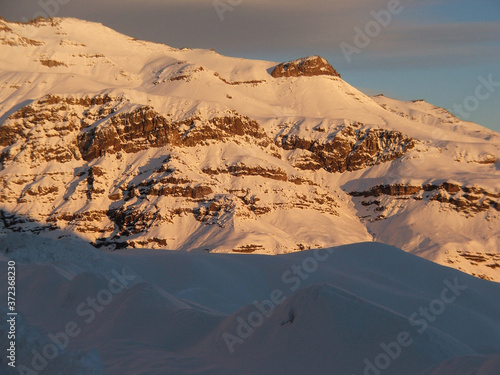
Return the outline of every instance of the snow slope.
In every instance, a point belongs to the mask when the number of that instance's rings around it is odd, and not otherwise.
[[[7,231],[30,231],[51,237],[54,227],[70,230],[94,244],[111,249],[124,247],[275,254],[368,241],[383,242],[486,279],[500,280],[500,237],[499,134],[477,125],[459,120],[447,112],[422,101],[403,102],[379,96],[370,98],[336,76],[325,75],[275,78],[270,74],[277,63],[227,57],[210,50],[182,49],[136,40],[95,23],[69,19],[38,20],[25,25],[0,20],[0,203],[2,226]]]
[[[450,268],[444,267],[383,244],[367,243],[276,256],[192,253],[135,249],[103,254],[83,241],[66,238],[52,240],[25,233],[12,234],[1,236],[0,275],[6,278],[7,260],[16,260],[18,321],[17,364],[32,369],[33,351],[43,354],[54,336],[64,348],[55,359],[35,363],[41,374],[149,374],[326,374],[347,375],[371,373],[366,367],[378,366],[384,374],[430,375],[469,374],[497,375],[500,352],[500,288],[497,283],[480,280]],[[76,325],[78,332],[66,341],[62,335],[70,321]],[[3,338],[7,327],[5,321],[0,327]],[[6,300],[6,291],[2,290],[0,298]],[[2,370],[7,368],[2,356]]]

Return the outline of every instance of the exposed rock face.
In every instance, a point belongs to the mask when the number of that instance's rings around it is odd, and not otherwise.
[[[14,178],[10,175],[0,177],[2,203],[44,207],[36,217],[39,223],[20,215],[3,214],[3,227],[15,230],[20,224],[29,222],[33,231],[41,231],[56,228],[70,229],[93,240],[96,246],[111,246],[117,248],[128,246],[150,246],[173,247],[173,243],[160,235],[150,237],[148,233],[189,216],[201,224],[223,228],[236,217],[244,220],[266,215],[277,210],[308,209],[334,216],[338,215],[338,206],[327,190],[319,186],[295,169],[291,172],[275,165],[250,165],[243,162],[222,163],[217,167],[196,168],[180,154],[164,155],[156,167],[143,166],[146,171],[131,175],[117,175],[110,165],[122,163],[126,166],[126,156],[161,148],[180,149],[187,147],[212,147],[229,142],[238,147],[256,147],[280,163],[282,157],[280,150],[256,121],[234,113],[208,119],[197,117],[175,122],[148,106],[139,106],[130,111],[128,99],[106,96],[75,98],[49,95],[14,112],[0,128],[1,157],[4,169],[17,162],[35,168],[44,163],[53,162],[62,164],[77,163],[72,173],[56,172],[45,175],[27,174]],[[243,178],[255,179],[262,184],[272,180],[281,186],[252,193],[249,189],[229,188],[226,181],[232,179],[237,186]],[[80,209],[74,209],[75,201]]]
[[[113,99],[106,95],[104,96],[76,98],[62,98],[55,96],[49,95],[37,101],[24,107],[8,117],[7,121],[0,127],[0,146],[4,146],[0,156],[0,162],[2,166],[14,160],[34,166],[47,161],[55,161],[65,163],[74,160],[80,160],[82,156],[79,148],[78,139],[83,128],[87,127],[91,123],[102,120],[116,112],[125,104],[123,100],[117,98]]]
[[[500,255],[495,252],[495,239],[491,240],[492,245],[480,246],[473,240],[477,227],[473,223],[478,222],[493,233],[498,226],[497,221],[500,216],[500,193],[495,193],[476,186],[466,186],[452,182],[420,184],[393,184],[377,185],[367,190],[350,192],[359,218],[367,227],[377,240],[383,242],[391,238],[401,248],[406,249],[416,247],[423,251],[430,250],[432,259],[442,264],[453,267],[483,279],[497,281]],[[431,227],[436,233],[436,237],[422,234],[414,229],[417,224]],[[473,245],[456,244],[461,237],[469,239]],[[439,243],[439,238],[449,238],[451,243]],[[407,240],[409,234],[414,235],[416,239]],[[390,223],[392,231],[384,230]],[[460,233],[454,232],[456,226],[460,227]],[[438,220],[443,222],[440,227]]]
[[[161,161],[161,167],[128,176],[119,176],[118,182],[112,181],[117,178],[110,166],[95,165],[82,170],[75,178],[60,176],[45,176],[41,181],[49,179],[55,184],[58,179],[66,178],[66,189],[44,189],[35,184],[25,194],[33,201],[51,206],[55,200],[54,194],[59,194],[59,202],[67,201],[68,206],[81,202],[84,207],[76,213],[68,210],[65,202],[57,211],[47,210],[36,222],[21,215],[4,214],[0,217],[3,227],[12,230],[17,230],[24,225],[24,230],[37,232],[59,228],[70,229],[92,239],[95,246],[105,246],[117,249],[128,246],[137,247],[151,246],[173,248],[172,240],[159,234],[148,236],[148,232],[155,232],[186,218],[192,218],[202,225],[215,226],[222,229],[235,218],[246,220],[284,209],[305,209],[314,210],[328,215],[337,216],[338,204],[328,191],[303,178],[291,176],[288,183],[286,172],[277,168],[250,167],[240,164],[230,165],[225,168],[206,169],[196,179],[188,177],[186,171],[178,170],[185,162],[177,156],[170,156]],[[238,185],[240,178],[251,178],[263,185],[267,180],[278,183],[280,187],[261,191],[229,188],[217,177],[227,175]],[[14,191],[5,191],[4,203],[16,196]],[[301,186],[304,193],[298,194],[297,186]],[[51,224],[44,226],[43,221]],[[46,196],[52,199],[46,202]],[[104,209],[95,209],[96,205]],[[24,203],[18,198],[18,203]]]
[[[130,112],[121,110],[127,101],[122,98],[112,98],[106,95],[102,96],[78,98],[65,98],[49,95],[37,102],[24,107],[10,116],[5,124],[0,127],[0,146],[4,146],[0,159],[1,166],[14,159],[24,160],[33,165],[46,161],[54,160],[62,163],[81,159],[89,161],[107,154],[114,154],[118,152],[134,153],[142,150],[167,146],[185,146],[190,147],[209,141],[219,141],[237,136],[253,138],[259,144],[265,147],[272,143],[258,123],[244,116],[233,114],[204,120],[199,117],[194,117],[183,121],[173,122],[147,106],[142,106]]]
[[[204,169],[203,172],[211,175],[215,175],[225,173],[230,174],[234,176],[261,176],[267,178],[284,181],[287,181],[287,176],[286,172],[280,169],[267,168],[259,166],[255,167],[249,167],[243,164],[238,164],[236,165],[232,165],[226,168],[222,169]]]
[[[33,165],[52,160],[63,163],[81,159],[89,161],[108,154],[115,154],[119,152],[134,153],[151,148],[157,148],[169,145],[191,147],[211,141],[221,141],[237,137],[248,137],[261,147],[279,147],[285,150],[301,149],[307,152],[299,159],[292,164],[297,168],[305,170],[316,170],[322,168],[330,172],[341,172],[357,170],[399,158],[416,145],[414,140],[399,132],[361,126],[360,124],[349,125],[316,141],[305,139],[293,134],[280,135],[274,143],[257,122],[246,117],[235,114],[204,120],[198,117],[180,121],[172,121],[148,106],[142,106],[130,112],[123,109],[128,100],[106,96],[75,98],[65,98],[50,95],[17,111],[0,128],[0,146],[4,146],[0,159],[2,166],[13,160],[23,160]],[[270,153],[277,157],[281,157],[276,149]],[[233,166],[230,172],[234,174],[237,167]]]
[[[263,130],[256,122],[242,116],[228,116],[203,121],[197,117],[180,122],[173,123],[157,113],[151,107],[142,107],[130,113],[124,113],[111,117],[110,121],[87,132],[82,132],[78,139],[78,145],[84,159],[88,161],[108,153],[115,153],[121,151],[132,153],[152,147],[162,147],[167,145],[178,146],[182,145],[190,147],[208,140],[222,140],[229,137],[246,135],[262,140],[262,144],[269,144],[271,140],[266,140],[267,136]]]
[[[329,76],[340,77],[340,74],[329,64],[327,60],[319,56],[311,56],[309,57],[282,63],[275,67],[271,74],[274,78],[285,77],[316,76],[325,75]]]
[[[57,60],[43,59],[45,60],[40,60],[40,63],[45,66],[49,67],[49,68],[62,66],[67,67],[67,66],[64,62],[56,61]]]
[[[425,200],[429,202],[434,201],[447,204],[454,210],[471,215],[486,211],[492,208],[497,211],[500,211],[500,194],[492,193],[477,187],[460,186],[449,182],[445,182],[439,185],[431,184],[426,184],[422,186],[418,186],[398,184],[392,185],[377,185],[366,191],[358,192],[354,191],[349,193],[352,197],[358,197],[369,198],[373,197],[378,198],[385,196],[399,197],[401,199]],[[381,200],[362,199],[361,204],[365,206],[375,205],[375,211],[379,213],[376,219],[383,219],[387,217],[380,213],[386,210],[381,204]]]
[[[286,150],[301,149],[311,152],[294,163],[295,167],[302,169],[316,170],[322,168],[330,172],[341,172],[357,170],[399,158],[415,146],[415,141],[399,132],[373,128],[358,129],[354,126],[347,126],[335,133],[329,134],[326,140],[316,141],[304,139],[294,135],[284,135],[278,143]]]
[[[20,35],[14,32],[11,27],[6,24],[3,19],[0,18],[0,45],[4,45],[8,46],[13,47],[43,46],[44,44],[43,42],[31,39]]]
[[[483,253],[467,251],[457,252],[458,257],[461,257],[467,260],[471,265],[476,266],[479,264],[484,265],[484,266],[494,270],[496,269],[500,269],[500,255],[492,252],[487,253]],[[478,274],[473,275],[483,279],[495,281],[490,277],[484,275]],[[451,259],[448,264],[452,264],[455,262]]]

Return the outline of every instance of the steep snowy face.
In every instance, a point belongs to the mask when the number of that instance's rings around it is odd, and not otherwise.
[[[377,240],[484,278],[500,280],[500,189],[498,176],[500,135],[474,124],[463,122],[442,109],[421,101],[403,102],[379,96],[371,99],[346,83],[327,61],[317,56],[284,63],[229,58],[207,50],[176,49],[163,45],[135,40],[98,24],[72,19],[51,19],[22,24],[0,21],[0,213],[4,230],[33,231],[49,235],[54,228],[68,229],[96,245],[110,248],[135,247],[233,252],[283,253],[310,248]]]

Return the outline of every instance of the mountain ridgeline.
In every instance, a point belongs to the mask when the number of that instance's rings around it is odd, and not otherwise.
[[[348,84],[324,57],[313,56],[283,63],[229,58],[210,50],[181,49],[133,39],[98,24],[72,19],[41,19],[25,24],[0,21],[0,217],[2,230],[32,232],[48,236],[56,229],[66,230],[100,248],[117,249],[128,247],[197,251],[275,254],[375,240],[487,279],[500,281],[500,189],[498,182],[500,135],[475,124],[463,121],[423,100],[404,102],[380,96],[369,97]]]

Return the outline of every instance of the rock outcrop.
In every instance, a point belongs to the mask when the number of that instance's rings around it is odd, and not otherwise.
[[[128,100],[106,96],[75,98],[65,98],[49,95],[42,99],[24,107],[8,117],[7,121],[0,127],[0,146],[4,147],[0,154],[0,166],[10,162],[15,158],[36,165],[44,161],[68,162],[72,160],[81,160],[90,161],[101,156],[120,152],[133,153],[152,148],[157,148],[169,145],[190,147],[211,141],[219,141],[234,137],[250,137],[257,143],[265,147],[273,144],[257,122],[236,113],[229,113],[224,116],[205,119],[196,116],[182,121],[171,121],[148,106],[142,106],[132,111],[121,110]]]
[[[445,182],[441,184],[426,184],[421,186],[398,184],[388,185],[377,185],[368,190],[359,192],[357,191],[348,192],[351,196],[360,198],[360,201],[363,206],[374,206],[377,213],[376,220],[387,218],[381,212],[385,212],[385,208],[381,203],[381,197],[385,196],[396,197],[399,199],[405,199],[424,200],[428,202],[436,201],[448,205],[451,209],[471,215],[486,211],[491,208],[500,212],[500,194],[492,193],[481,188],[464,186],[449,182]],[[378,198],[376,199],[367,199],[365,198]]]
[[[293,163],[295,167],[306,170],[316,170],[322,168],[330,172],[341,172],[358,170],[399,158],[415,146],[415,141],[400,132],[373,128],[362,128],[358,125],[349,125],[337,132],[329,134],[324,138],[317,140],[305,139],[295,135],[285,135],[278,140],[278,145],[287,150],[299,149],[309,151],[298,160]]]
[[[275,78],[286,77],[317,76],[324,75],[336,77],[341,77],[339,73],[329,64],[327,60],[319,56],[312,56],[282,63],[275,67],[271,74]]]

